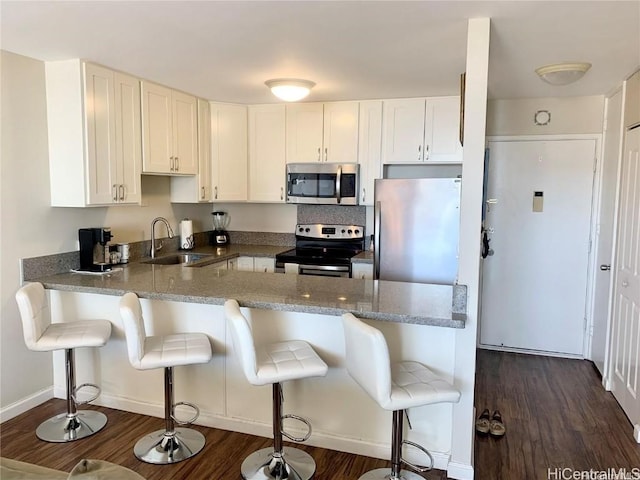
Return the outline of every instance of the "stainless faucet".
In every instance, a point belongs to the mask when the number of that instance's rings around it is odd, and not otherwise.
[[[158,221],[160,221],[164,223],[167,229],[168,235],[169,238],[173,238],[173,232],[168,221],[163,217],[157,217],[152,221],[151,228],[151,248],[150,252],[151,258],[155,258],[155,253],[162,248],[162,241],[160,244],[156,249],[155,242],[155,226]]]

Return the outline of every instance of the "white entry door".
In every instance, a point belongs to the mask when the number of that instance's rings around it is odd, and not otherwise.
[[[633,424],[635,440],[640,443],[640,283],[640,126],[627,132],[621,172],[621,180],[616,257],[616,274],[614,286],[614,307],[612,321],[610,360],[612,392]]]
[[[596,140],[507,141],[489,142],[490,155],[487,185],[487,208],[485,225],[489,230],[490,246],[494,253],[484,260],[480,333],[480,345],[581,356],[583,352],[585,322],[594,162],[596,151]]]

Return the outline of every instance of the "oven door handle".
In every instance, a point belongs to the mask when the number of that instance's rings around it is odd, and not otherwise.
[[[341,182],[342,170],[342,166],[338,166],[338,168],[336,178],[336,195],[337,203],[340,204],[341,202]]]
[[[348,271],[348,266],[340,266],[318,265],[308,265],[298,264],[299,270],[304,269],[312,270],[327,271]]]

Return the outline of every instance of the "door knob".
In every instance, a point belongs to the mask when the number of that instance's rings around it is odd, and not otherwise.
[[[604,265],[600,265],[600,270],[605,271],[607,271],[611,269],[611,265],[610,265],[602,264]]]

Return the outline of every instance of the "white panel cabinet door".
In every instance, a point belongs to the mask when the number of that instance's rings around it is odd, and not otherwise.
[[[170,167],[173,173],[182,174],[196,174],[198,170],[197,129],[197,102],[195,97],[181,92],[173,91],[172,96],[173,155],[173,160]]]
[[[245,256],[241,256],[234,260],[236,260],[236,265],[238,266],[235,268],[239,271],[248,271],[253,272],[254,270],[254,259],[253,257]]]
[[[596,140],[550,140],[546,141],[498,141],[489,143],[490,153],[487,190],[489,199],[494,201],[487,206],[486,227],[494,231],[490,235],[490,244],[494,254],[484,259],[480,331],[480,344],[492,348],[505,348],[577,356],[583,355],[586,315],[593,175]]]
[[[143,173],[172,173],[173,139],[172,123],[173,119],[171,89],[150,82],[142,81],[142,108],[143,142]]]
[[[382,100],[373,100],[360,102],[359,121],[359,135],[358,162],[360,166],[360,192],[359,205],[374,205],[374,185],[375,179],[382,178],[381,151],[382,121]]]
[[[211,165],[211,119],[209,101],[202,99],[197,99],[197,110],[198,116],[197,127],[198,131],[197,136],[198,166],[196,176],[184,175],[175,175],[171,177],[171,202],[176,203],[211,203],[213,192],[211,184],[212,180]],[[177,167],[181,168],[179,162]]]
[[[103,205],[117,202],[118,198],[117,165],[115,137],[115,126],[114,72],[101,66],[90,64],[84,64],[85,82],[84,86],[87,162],[86,179],[88,204]]]
[[[286,163],[317,162],[323,161],[322,151],[323,137],[323,103],[303,103],[299,104],[290,104],[286,105]]]
[[[425,162],[438,163],[458,163],[462,161],[462,146],[459,140],[460,102],[459,97],[455,96],[448,97],[434,97],[426,99],[425,134],[423,152]]]
[[[116,72],[114,76],[115,106],[115,127],[117,183],[117,189],[118,203],[131,204],[140,204],[141,200],[142,137],[141,132],[140,80],[134,77]]]
[[[352,278],[359,279],[373,279],[373,264],[353,263],[352,266]]]
[[[275,269],[275,259],[266,257],[254,257],[254,271],[257,272],[270,273],[274,273]]]
[[[359,121],[359,102],[337,102],[333,103],[324,103],[323,141],[322,156],[323,161],[335,163],[353,163],[357,161],[358,151],[358,143],[359,133],[358,129]]]
[[[425,98],[420,98],[407,99],[385,100],[383,104],[383,160],[384,164],[393,163],[414,163],[423,161],[423,150],[425,122]]]
[[[262,105],[250,106],[248,110],[249,120],[249,200],[253,202],[265,202],[284,203],[285,199],[286,153],[285,140],[285,105]]]
[[[212,103],[210,104],[211,112],[211,149],[213,201],[223,202],[246,201],[248,194],[247,180],[248,174],[247,135],[247,107],[242,105]]]

